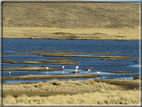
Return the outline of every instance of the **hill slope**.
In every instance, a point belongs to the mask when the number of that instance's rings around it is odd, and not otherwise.
[[[90,28],[116,28],[129,27],[133,28],[138,26],[139,24],[139,6],[138,4],[120,3],[3,3],[3,27],[47,27],[66,28],[70,29],[79,28],[85,28],[83,29]]]

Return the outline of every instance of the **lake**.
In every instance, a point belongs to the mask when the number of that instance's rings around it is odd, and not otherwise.
[[[32,52],[16,52],[19,51],[73,51],[77,52],[74,54],[79,55],[95,55],[122,56],[139,57],[139,41],[125,41],[105,40],[63,40],[43,39],[3,39],[2,49],[3,53],[4,54],[15,54],[34,53]],[[16,62],[27,61],[42,61],[47,60],[51,58],[57,58],[66,59],[78,62],[79,69],[80,73],[78,74],[69,73],[69,71],[74,71],[76,65],[64,65],[65,66],[64,73],[61,71],[43,72],[45,71],[11,71],[10,77],[11,76],[15,76],[30,75],[55,75],[59,74],[66,75],[79,75],[98,74],[95,72],[99,71],[103,76],[102,79],[132,79],[134,77],[139,75],[139,63],[133,61],[139,61],[139,59],[137,58],[132,58],[129,60],[100,60],[100,58],[89,58],[69,57],[46,57],[39,55],[3,55],[3,60],[12,59],[16,61]],[[28,82],[36,82],[43,81],[41,82],[51,81],[51,79],[49,80],[17,80],[3,81],[3,83],[9,83]],[[124,74],[106,73],[102,71],[128,71],[137,72],[134,74],[130,74],[132,73],[126,74]],[[3,63],[2,66],[3,68],[14,67],[23,67],[25,64],[17,64]],[[122,53],[120,54],[106,54],[86,53],[76,53],[79,52],[103,52]],[[61,69],[63,65],[44,65],[53,68],[57,68]],[[3,77],[5,77],[9,76],[8,71],[3,71],[2,73]],[[26,64],[28,66],[33,66],[40,67],[43,65],[38,64]],[[87,72],[82,69],[90,68],[93,67],[93,69],[91,72]],[[73,80],[87,80],[85,79],[70,79]],[[59,80],[69,80],[67,79],[56,79]],[[102,78],[92,78],[95,79],[100,79]]]

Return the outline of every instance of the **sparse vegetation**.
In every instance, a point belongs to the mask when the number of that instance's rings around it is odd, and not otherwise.
[[[53,71],[60,70],[62,69],[50,68],[47,70],[46,67],[16,67],[18,68],[14,67],[16,68],[12,67],[14,68],[11,67],[3,69],[3,71]]]
[[[140,62],[138,61],[132,61],[135,62]]]
[[[43,3],[45,4],[39,3],[3,3],[3,38],[20,38],[39,39],[43,38],[44,39],[74,39],[95,40],[139,40],[139,5],[137,4],[123,3]]]
[[[134,79],[141,79],[142,81],[142,76],[138,76],[134,77]]]
[[[17,52],[42,52],[46,53],[44,52],[51,53],[66,53],[71,54],[75,53],[73,54],[78,53],[86,53],[87,55],[87,53],[100,54],[121,54],[121,53],[107,52],[82,52],[68,51],[14,51]],[[20,55],[18,54],[4,54],[7,55]],[[51,59],[55,60],[59,60],[61,59],[53,58]],[[24,55],[23,53],[22,55]],[[31,53],[30,55],[32,55]],[[26,55],[27,55],[27,54],[26,53]]]
[[[12,62],[16,60],[4,60],[3,63],[7,63],[18,64],[40,64],[53,65],[73,65],[80,64],[76,62],[71,60],[65,59],[52,59],[52,61],[28,61],[16,62]],[[31,55],[32,55],[32,54],[31,53]]]
[[[51,84],[59,86],[63,83],[62,82],[55,80],[54,79],[51,83]]]
[[[94,75],[33,75],[19,76],[7,77],[3,77],[3,80],[27,80],[40,79],[63,79],[76,78],[98,78],[103,76],[99,75],[96,75],[92,74]]]
[[[121,80],[117,79],[103,80],[96,80],[88,79],[90,80],[82,81],[70,81],[72,80],[66,81],[59,81],[55,80],[43,83],[42,82],[36,83],[19,83],[7,84],[3,84],[3,103],[6,104],[139,104],[139,88],[136,88],[136,84],[139,85],[139,80]],[[133,88],[130,84],[134,84]],[[110,82],[115,82],[111,85]],[[124,86],[124,83],[128,85]]]
[[[67,28],[72,29],[81,28],[85,29],[102,27],[113,28],[131,27],[135,26],[139,26],[139,5],[137,4],[123,3],[43,3],[3,3],[3,26],[6,27],[50,27],[63,28]],[[58,31],[54,33],[61,34],[66,32]],[[95,33],[99,33],[101,32],[97,32]]]
[[[123,58],[125,57],[119,58],[115,57],[117,58],[113,57],[115,58],[102,58],[99,60],[129,60],[129,58]]]
[[[71,36],[67,38],[70,39],[76,39],[78,37],[74,35]]]

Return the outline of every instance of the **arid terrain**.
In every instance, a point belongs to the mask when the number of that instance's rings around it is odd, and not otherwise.
[[[42,39],[77,39],[98,40],[139,40],[139,5],[137,4],[125,3],[3,3],[3,38],[19,38]]]
[[[133,80],[121,80],[117,79],[103,80],[97,80],[95,81],[91,79],[84,81],[70,81],[72,80],[66,81],[60,81],[54,80],[50,82],[41,83],[43,82],[35,83],[21,83],[3,84],[3,104],[139,104],[139,96],[140,98],[139,89],[139,79]]]

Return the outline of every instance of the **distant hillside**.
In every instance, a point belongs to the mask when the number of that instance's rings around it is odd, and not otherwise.
[[[3,3],[3,26],[6,27],[47,27],[68,28],[72,29],[77,28],[98,28],[96,27],[103,28],[113,28],[132,27],[137,27],[139,24],[139,6],[138,4],[120,3]]]

